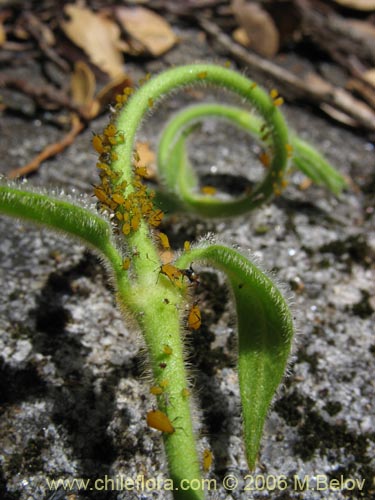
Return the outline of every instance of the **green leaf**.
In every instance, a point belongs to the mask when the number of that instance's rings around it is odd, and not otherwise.
[[[2,185],[0,188],[0,213],[7,215],[32,221],[36,223],[44,225],[52,229],[69,234],[78,238],[91,247],[98,250],[111,261],[115,268],[121,266],[121,260],[111,241],[111,228],[109,223],[99,216],[84,208],[69,202],[54,198],[50,196],[34,192],[18,189]]]
[[[225,246],[206,244],[182,255],[177,262],[179,267],[186,267],[193,262],[199,261],[215,267],[224,272],[228,279],[233,293],[237,312],[239,344],[239,358],[238,363],[240,390],[243,414],[244,436],[247,460],[250,470],[254,468],[267,412],[273,397],[283,377],[286,367],[293,337],[293,325],[289,307],[276,286],[270,279],[244,256],[238,252]]]
[[[179,195],[186,204],[202,214],[216,216],[225,215],[236,207],[236,202],[226,204],[212,198],[201,198],[197,204],[196,195],[192,195],[192,189],[198,185],[198,180],[189,161],[187,154],[186,142],[192,132],[201,121],[208,117],[213,117],[230,122],[234,125],[246,131],[261,142],[263,120],[257,116],[247,111],[234,106],[205,103],[191,106],[176,114],[168,123],[164,129],[159,145],[158,158],[158,166],[163,180],[167,189],[162,195],[164,203],[168,203],[168,194],[171,205],[167,207],[171,210],[181,209],[181,204],[176,204],[176,199]],[[293,165],[318,184],[324,186],[336,195],[340,193],[346,185],[345,179],[315,148],[295,135],[291,134],[290,138],[293,154],[292,161]],[[263,144],[267,144],[267,139]]]
[[[329,164],[327,160],[314,148],[310,144],[294,135],[291,139],[294,151],[293,154],[293,162],[295,166],[318,185],[323,185],[336,195],[339,195],[347,185],[347,183],[343,176]]]

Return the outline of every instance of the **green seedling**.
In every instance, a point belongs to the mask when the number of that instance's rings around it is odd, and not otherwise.
[[[117,104],[103,133],[93,137],[93,145],[98,155],[99,182],[93,189],[98,202],[96,212],[89,200],[72,202],[5,182],[0,188],[0,212],[6,215],[27,219],[76,238],[103,257],[111,270],[118,305],[126,318],[132,317],[145,339],[153,380],[150,398],[157,398],[157,408],[150,403],[150,409],[145,418],[145,424],[161,434],[164,441],[170,477],[175,486],[195,484],[211,466],[212,456],[207,449],[205,462],[198,455],[191,408],[191,388],[185,362],[184,329],[198,330],[202,320],[198,303],[191,298],[198,280],[194,267],[202,264],[218,269],[226,276],[233,295],[237,318],[238,344],[238,367],[246,457],[250,470],[255,468],[265,419],[272,399],[284,375],[293,337],[292,317],[286,301],[274,283],[243,254],[211,237],[191,245],[188,241],[174,262],[161,262],[160,248],[169,249],[169,239],[157,229],[164,217],[174,210],[193,212],[203,217],[229,217],[254,209],[279,194],[285,186],[290,163],[338,194],[345,184],[341,176],[309,145],[290,134],[280,109],[282,100],[275,91],[267,93],[249,79],[229,69],[209,64],[196,64],[170,69],[149,80],[135,92],[127,88],[117,99]],[[198,179],[187,157],[186,140],[196,124],[208,115],[226,120],[247,131],[259,140],[263,150],[260,160],[266,168],[264,179],[250,191],[235,199],[222,200],[215,196],[215,190],[198,191]],[[172,119],[162,134],[158,155],[158,165],[162,184],[157,194],[146,185],[147,169],[140,165],[134,146],[136,131],[149,108],[176,89],[203,82],[233,92],[249,104],[252,112],[225,105],[203,104],[186,109]],[[205,493],[200,487],[174,490],[175,499],[203,499]]]

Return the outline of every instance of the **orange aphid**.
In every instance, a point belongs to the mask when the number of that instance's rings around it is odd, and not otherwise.
[[[131,259],[128,257],[127,257],[123,260],[122,267],[124,270],[128,270],[129,268],[131,263]]]
[[[170,245],[169,240],[167,235],[161,232],[160,231],[157,235],[160,240],[161,244],[165,250],[166,250],[170,249]]]
[[[190,251],[191,247],[191,245],[189,241],[185,241],[184,244],[184,250],[187,251],[185,252]]]
[[[204,472],[208,472],[211,467],[213,458],[212,453],[210,450],[206,449],[203,452],[203,468]]]
[[[183,388],[181,391],[181,393],[182,397],[186,398],[190,396],[191,394],[189,389],[187,388]]]
[[[199,73],[198,72],[197,77],[201,79],[205,79],[207,76],[207,71],[203,71]]]
[[[128,184],[126,180],[123,180],[121,183],[116,186],[116,191],[124,191],[126,189],[127,185]]]
[[[140,178],[133,182],[133,184],[136,189],[136,197],[139,199],[144,198],[147,194],[147,187],[139,180]],[[137,177],[139,177],[138,175]]]
[[[197,330],[200,328],[201,324],[201,313],[199,308],[195,302],[190,310],[188,317],[188,325],[189,329],[193,330]]]
[[[147,167],[143,166],[138,166],[140,167],[135,167],[134,171],[136,175],[140,176],[141,177],[148,177],[148,171]]]
[[[131,199],[125,199],[124,204],[123,203],[124,208],[128,211],[131,210],[132,206],[132,204]]]
[[[113,124],[109,124],[104,130],[104,134],[108,137],[114,137],[116,134],[117,133],[117,129],[115,125]]]
[[[276,98],[273,102],[273,104],[277,107],[281,106],[284,102],[284,99],[281,97]]]
[[[122,195],[118,193],[114,193],[112,196],[112,200],[116,203],[120,205],[123,205],[125,203],[125,199]]]
[[[293,147],[292,145],[287,143],[286,145],[285,143],[285,148],[287,152],[287,156],[290,157],[292,156],[293,152]]]
[[[125,222],[122,227],[122,231],[124,235],[129,235],[130,231],[131,231],[131,227],[129,222]]]
[[[152,202],[146,200],[142,202],[140,208],[142,215],[147,216],[150,214],[153,208],[153,206]]]
[[[164,392],[163,391],[162,387],[158,386],[152,386],[150,389],[150,393],[154,395],[160,395]]]
[[[169,382],[168,380],[163,380],[159,382],[161,383],[159,384],[161,388],[165,389],[167,386],[168,388]]]
[[[102,170],[108,175],[110,171],[110,166],[108,164],[101,162],[97,162],[96,164],[97,168],[101,169]]]
[[[108,196],[103,188],[98,186],[94,186],[94,194],[98,199],[101,203],[107,206],[112,209],[113,209],[115,205],[112,201]]]
[[[152,410],[147,413],[146,421],[148,426],[155,429],[168,434],[171,434],[175,432],[175,429],[172,424],[167,415],[159,410]]]
[[[105,152],[105,148],[103,144],[103,140],[102,136],[95,134],[94,135],[92,139],[92,144],[94,148],[98,154],[102,154]]]
[[[279,94],[277,89],[273,89],[270,91],[270,95],[272,99],[273,99],[277,98]]]
[[[155,227],[159,226],[161,222],[164,215],[164,213],[159,208],[151,213],[148,219],[149,224],[154,227]]]
[[[149,98],[148,101],[148,105],[151,109],[153,107],[154,103],[153,99],[151,98]]]
[[[112,190],[110,179],[102,175],[101,178],[101,184],[100,188],[102,188],[105,192],[106,194],[110,195]]]
[[[201,191],[203,194],[212,196],[212,195],[216,194],[217,191],[215,187],[211,186],[203,186],[201,189]]]
[[[140,216],[138,215],[134,215],[131,219],[131,227],[134,231],[138,230],[140,222]]]
[[[263,152],[259,154],[259,159],[263,166],[267,168],[270,164],[270,157],[267,152]]]
[[[171,347],[169,345],[165,344],[163,347],[163,353],[169,356],[172,355],[173,351]]]
[[[108,199],[108,197],[103,189],[104,188],[102,188],[98,186],[94,186],[94,194],[98,199],[100,202],[105,203]]]
[[[139,162],[140,160],[140,156],[138,152],[136,151],[133,152],[133,157],[135,162]]]
[[[159,272],[164,275],[168,277],[171,282],[179,288],[182,288],[182,279],[183,275],[182,271],[170,263],[166,263],[161,266]]]
[[[118,104],[124,104],[126,102],[127,98],[126,96],[119,94],[117,95],[116,95],[115,99]]]

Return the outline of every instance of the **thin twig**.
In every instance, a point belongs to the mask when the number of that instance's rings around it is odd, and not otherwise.
[[[25,166],[9,171],[8,178],[13,179],[27,175],[37,170],[42,162],[49,158],[56,155],[72,144],[76,137],[83,129],[85,125],[77,115],[72,115],[72,126],[69,132],[59,141],[49,145],[42,151],[30,162]]]
[[[271,61],[263,58],[245,49],[235,42],[228,36],[216,25],[202,16],[197,19],[202,28],[209,34],[215,38],[219,44],[229,52],[231,56],[261,73],[265,76],[275,79],[289,94],[292,90],[294,98],[304,98],[311,102],[320,106],[323,103],[328,104],[344,113],[352,118],[360,125],[364,128],[370,131],[375,131],[375,114],[369,106],[355,98],[349,93],[343,89],[331,85],[316,74],[310,74],[308,79],[302,79]]]

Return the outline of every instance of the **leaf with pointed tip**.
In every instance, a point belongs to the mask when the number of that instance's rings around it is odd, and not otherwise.
[[[207,243],[183,254],[177,262],[178,266],[182,268],[199,261],[217,268],[225,274],[229,281],[234,297],[237,315],[239,343],[239,358],[238,363],[240,391],[243,415],[244,437],[247,459],[250,469],[254,468],[262,434],[265,419],[273,397],[283,377],[286,367],[293,337],[293,327],[291,315],[288,305],[278,289],[270,279],[243,255],[233,249],[215,244],[211,245]]]

